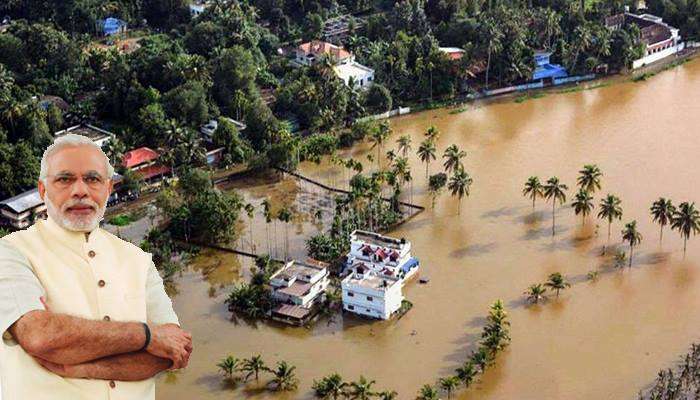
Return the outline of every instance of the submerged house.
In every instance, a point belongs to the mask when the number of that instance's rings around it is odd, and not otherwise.
[[[685,48],[685,43],[681,41],[681,37],[679,34],[679,29],[664,23],[662,18],[649,14],[643,14],[637,15],[627,12],[610,16],[605,19],[605,24],[608,29],[615,30],[624,28],[626,25],[633,24],[640,28],[641,36],[641,41],[645,45],[644,56],[639,59],[633,61],[632,68],[635,69],[662,59],[677,53]]]
[[[403,239],[399,239],[361,230],[355,230],[350,237],[351,243],[345,266],[345,271],[348,275],[341,281],[344,311],[375,318],[388,319],[400,309],[404,298],[402,292],[403,284],[418,272],[419,266],[419,261],[411,255],[411,243]]]
[[[404,298],[402,292],[402,281],[395,277],[383,276],[371,270],[361,266],[359,266],[341,281],[343,308],[346,311],[363,316],[380,319],[387,320],[400,309]]]
[[[325,292],[330,282],[327,264],[310,259],[305,262],[294,260],[288,262],[270,277],[270,285],[272,289],[272,298],[278,303],[273,309],[271,315],[274,320],[295,325],[303,325],[316,315],[322,302],[325,298]]]
[[[550,62],[551,52],[544,50],[537,50],[534,55],[535,67],[532,78],[533,81],[542,81],[551,82],[555,79],[560,78],[564,78],[568,76],[566,68],[558,64],[553,64]]]
[[[309,66],[317,64],[322,58],[327,57],[333,66],[333,71],[346,85],[350,85],[352,81],[355,86],[361,89],[369,88],[373,84],[374,78],[374,70],[355,61],[354,55],[346,50],[342,47],[327,42],[316,40],[301,44],[295,49],[294,56],[294,63],[300,66]]]

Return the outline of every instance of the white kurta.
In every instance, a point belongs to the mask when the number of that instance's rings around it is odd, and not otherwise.
[[[27,399],[38,400],[97,400],[104,399],[155,400],[155,378],[134,382],[116,382],[112,381],[63,378],[46,370],[21,348],[6,331],[21,315],[34,309],[44,309],[35,297],[44,293],[51,311],[94,320],[137,321],[155,323],[179,323],[170,300],[165,293],[161,279],[153,264],[150,254],[100,228],[88,234],[66,230],[49,218],[39,221],[28,229],[10,234],[1,239],[0,254],[0,307],[2,313],[0,331],[4,334],[0,346],[0,376],[3,400]]]

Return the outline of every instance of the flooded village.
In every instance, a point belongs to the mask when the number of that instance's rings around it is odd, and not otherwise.
[[[600,2],[472,4],[403,0],[394,5],[339,2],[304,4],[226,1],[170,2],[170,13],[123,6],[119,0],[108,9],[57,19],[35,16],[13,2],[0,26],[0,174],[0,236],[29,227],[49,213],[30,173],[38,172],[37,149],[68,133],[85,136],[101,147],[116,169],[102,228],[150,253],[182,327],[192,334],[193,353],[186,368],[157,373],[155,399],[381,399],[385,400],[648,399],[696,398],[700,385],[700,230],[700,169],[696,165],[700,151],[700,28],[690,6],[674,14],[652,0],[649,4]],[[55,34],[79,63],[58,78],[32,59],[21,38]]]

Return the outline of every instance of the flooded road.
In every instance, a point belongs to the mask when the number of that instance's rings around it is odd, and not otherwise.
[[[669,367],[700,335],[700,236],[690,240],[685,260],[679,235],[666,229],[663,245],[659,245],[659,229],[648,214],[652,202],[661,196],[680,201],[700,201],[700,60],[695,60],[638,83],[629,82],[524,101],[467,106],[465,111],[435,110],[391,119],[392,137],[384,149],[394,148],[397,136],[408,133],[414,141],[410,161],[414,182],[414,202],[428,206],[427,210],[390,234],[412,241],[414,255],[421,259],[422,275],[431,277],[429,285],[408,284],[403,293],[415,306],[399,321],[369,322],[349,317],[320,322],[310,329],[229,321],[221,279],[209,282],[199,268],[183,273],[174,303],[182,324],[194,333],[195,349],[188,370],[158,378],[157,399],[310,398],[313,380],[337,371],[348,382],[362,375],[377,381],[374,390],[395,389],[401,399],[414,399],[419,387],[452,373],[476,346],[490,303],[503,298],[510,316],[512,343],[471,389],[452,396],[461,399],[634,399],[638,391],[653,380],[659,368]],[[623,219],[612,224],[613,242],[619,244],[623,224],[635,219],[643,236],[631,269],[612,270],[599,255],[607,237],[607,223],[589,216],[584,227],[569,205],[579,168],[593,162],[603,170],[602,190],[594,195],[596,207],[601,197],[611,192],[622,198]],[[467,151],[464,167],[474,179],[471,196],[463,201],[461,215],[457,215],[457,199],[443,192],[432,211],[426,190],[425,167],[414,154],[428,126],[435,125],[441,133],[437,141],[438,157],[452,143]],[[224,386],[215,364],[229,353],[243,359],[259,353],[269,365],[283,359],[295,365],[300,382],[299,391],[280,395],[265,391],[256,382],[242,383],[235,388]],[[538,200],[535,211],[521,193],[525,180],[535,174],[543,181],[555,175],[569,186],[566,205],[556,210],[557,234],[551,237],[551,205]],[[544,282],[552,272],[561,272],[573,286],[542,305],[525,306],[523,292],[530,284]],[[343,171],[326,163],[301,165],[302,174],[342,186]],[[367,170],[376,168],[366,163],[367,143],[340,154],[365,161]],[[599,279],[590,282],[585,276],[596,269]],[[265,225],[255,225],[254,230],[264,238]],[[437,173],[442,162],[433,162],[430,173]],[[240,259],[232,264],[243,265],[250,260]],[[224,275],[234,282],[237,274]]]

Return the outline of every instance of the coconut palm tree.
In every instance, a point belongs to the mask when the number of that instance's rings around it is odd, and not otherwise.
[[[473,183],[473,179],[469,175],[468,173],[464,171],[461,165],[458,170],[456,170],[454,174],[450,179],[448,184],[448,188],[451,192],[452,196],[458,196],[459,201],[458,206],[458,214],[461,214],[461,203],[462,199],[465,195],[469,197],[471,184]]]
[[[437,196],[441,193],[447,181],[447,175],[441,172],[430,176],[429,181],[428,188],[431,198],[431,208],[434,209]]]
[[[450,377],[440,378],[439,383],[440,387],[446,392],[448,399],[450,398],[453,391],[460,383],[460,379],[456,376],[448,376]]]
[[[341,376],[336,373],[330,375],[321,379],[321,381],[314,381],[313,385],[312,387],[316,396],[320,398],[337,400],[337,399],[346,395],[345,390],[349,383],[344,382]]]
[[[549,275],[548,281],[543,285],[556,292],[556,297],[559,297],[559,291],[567,288],[571,286],[559,272],[557,272]]]
[[[393,390],[389,391],[390,390],[384,390],[386,391],[379,392],[377,393],[377,397],[381,400],[394,400],[398,398],[398,394],[397,392]]]
[[[624,230],[622,231],[622,235],[623,241],[629,242],[630,246],[629,267],[631,267],[633,254],[633,248],[637,245],[642,241],[642,235],[637,231],[636,226],[636,220],[626,224]]]
[[[616,195],[608,194],[605,198],[601,200],[599,207],[600,207],[600,211],[598,213],[598,218],[607,219],[608,223],[608,241],[606,245],[603,250],[603,254],[605,254],[610,242],[611,230],[611,224],[614,219],[621,220],[623,214],[621,206],[621,201]]]
[[[424,134],[427,140],[434,142],[436,141],[440,134],[439,130],[435,127],[436,126],[431,125]]]
[[[660,243],[662,243],[663,235],[663,230],[666,225],[670,224],[675,210],[671,200],[661,197],[653,203],[650,209],[653,219],[653,221],[660,224]]]
[[[408,135],[402,135],[397,139],[398,149],[404,158],[406,158],[408,154],[411,149],[411,145],[412,141],[410,136]]]
[[[460,380],[466,389],[470,386],[474,379],[477,374],[477,370],[475,369],[474,364],[470,361],[465,361],[462,366],[458,367],[455,371],[457,375],[456,375]]]
[[[417,151],[417,154],[422,162],[426,164],[426,179],[428,178],[429,170],[429,165],[431,161],[436,159],[436,148],[434,142],[429,139],[425,139],[420,145]]]
[[[416,400],[438,400],[439,398],[439,394],[437,390],[432,386],[428,384],[426,384],[419,390],[419,394]]]
[[[592,200],[592,196],[585,189],[580,189],[571,205],[574,209],[576,215],[582,214],[582,226],[585,222],[585,219],[588,214],[590,214],[594,207]]]
[[[289,365],[286,361],[281,361],[277,363],[276,370],[270,370],[274,374],[274,378],[268,383],[274,385],[276,391],[288,391],[296,389],[298,385],[298,380],[294,372],[297,367]]]
[[[268,199],[264,199],[262,203],[263,209],[263,215],[265,219],[266,223],[266,233],[268,245],[268,254],[272,254],[271,247],[269,225],[272,221],[271,203]]]
[[[523,191],[523,196],[529,197],[532,200],[533,212],[535,208],[535,202],[538,197],[542,198],[544,195],[543,186],[537,176],[530,176],[525,184]]]
[[[285,223],[285,260],[289,259],[288,258],[289,242],[288,233],[288,227],[290,220],[291,222],[292,214],[287,207],[283,207],[278,213],[278,218],[280,221]]]
[[[250,358],[243,361],[242,371],[247,373],[244,379],[247,381],[250,377],[254,375],[257,382],[259,379],[259,372],[268,370],[266,366],[260,355],[255,355]]]
[[[559,178],[555,176],[550,178],[546,183],[543,188],[544,196],[546,200],[552,199],[552,218],[553,222],[552,227],[552,234],[554,237],[555,231],[555,205],[558,200],[561,206],[566,200],[566,196],[565,191],[569,189],[566,184],[560,183]]]
[[[443,155],[445,161],[443,165],[447,173],[451,173],[453,170],[455,171],[462,167],[461,159],[467,156],[466,151],[461,150],[454,144],[446,149]]]
[[[360,376],[360,378],[358,381],[350,383],[350,393],[353,399],[362,400],[368,400],[376,394],[372,390],[372,386],[376,383],[375,380],[368,381],[364,376]]]
[[[527,300],[536,304],[541,300],[546,299],[546,288],[541,284],[533,284],[523,293],[527,296]]]
[[[240,370],[240,360],[230,355],[218,362],[217,366],[222,373],[224,374],[226,379],[232,381],[235,373]]]
[[[671,228],[679,231],[684,240],[684,258],[686,253],[686,245],[691,233],[694,235],[700,233],[700,212],[695,208],[694,203],[683,202],[679,205],[678,209],[674,211],[671,223]]]
[[[477,350],[473,352],[470,356],[469,362],[470,362],[476,367],[477,367],[480,372],[484,372],[491,359],[491,356],[489,350],[483,346],[480,346]]]
[[[584,165],[583,169],[579,171],[579,176],[577,179],[577,183],[581,190],[593,194],[597,190],[601,190],[601,181],[602,173],[597,165],[593,164]]]
[[[389,136],[391,132],[388,122],[384,121],[377,127],[378,128],[373,130],[371,134],[369,139],[372,144],[372,149],[377,148],[377,163],[378,169],[381,168],[381,153],[383,145]]]
[[[244,207],[244,209],[249,219],[249,226],[250,240],[251,252],[255,254],[255,247],[253,241],[253,222],[255,207],[250,203],[246,203]]]

